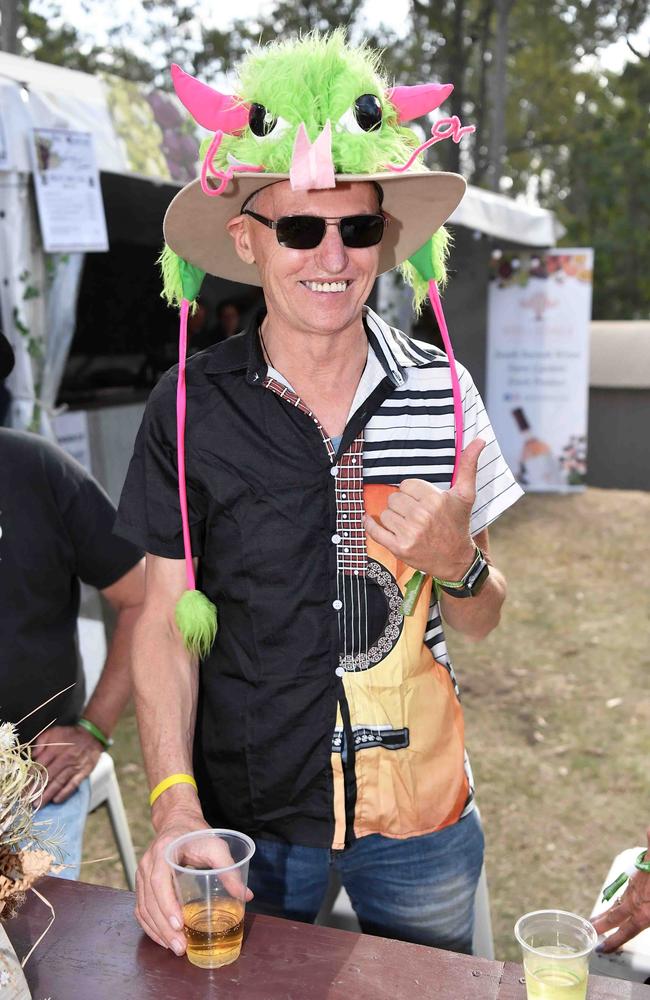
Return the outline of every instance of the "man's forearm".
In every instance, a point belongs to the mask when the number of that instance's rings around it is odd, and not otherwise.
[[[131,693],[131,659],[134,628],[141,610],[140,606],[122,608],[118,613],[116,625],[101,675],[96,687],[84,710],[84,717],[95,724],[106,736],[110,736],[128,701]]]
[[[501,608],[506,598],[506,585],[505,576],[491,564],[489,575],[479,594],[473,597],[461,598],[453,597],[442,591],[440,601],[443,618],[453,628],[476,642],[486,637],[499,624]]]
[[[141,745],[150,788],[155,787],[163,778],[176,773],[192,773],[192,755],[196,714],[198,682],[198,664],[185,649],[180,635],[174,624],[162,618],[152,610],[144,612],[136,627],[133,660],[133,687]],[[154,827],[159,828],[167,816],[176,809],[200,809],[197,796],[192,786],[179,784],[168,789],[154,804],[152,815]]]

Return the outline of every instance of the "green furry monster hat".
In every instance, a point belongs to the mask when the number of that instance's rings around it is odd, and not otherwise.
[[[253,50],[239,66],[239,84],[236,95],[223,94],[172,66],[172,76],[177,95],[198,123],[215,134],[203,144],[201,176],[180,191],[170,205],[164,220],[165,247],[161,258],[165,298],[181,308],[180,359],[177,404],[179,484],[188,587],[177,608],[177,621],[189,648],[204,656],[216,634],[216,609],[195,588],[185,492],[184,456],[186,323],[188,312],[199,291],[204,273],[259,286],[258,268],[241,260],[225,230],[228,222],[237,217],[255,192],[277,182],[289,182],[293,190],[333,189],[337,183],[375,183],[381,189],[384,226],[379,249],[378,274],[400,266],[419,307],[428,290],[452,364],[452,384],[462,421],[459,389],[436,285],[444,280],[448,237],[443,225],[462,199],[467,184],[458,174],[427,170],[421,157],[426,148],[448,138],[455,142],[474,128],[462,126],[457,116],[438,119],[425,143],[405,124],[438,108],[452,91],[452,84],[390,85],[381,73],[378,54],[366,47],[347,44],[343,30],[324,35],[314,32],[300,39],[280,42]]]

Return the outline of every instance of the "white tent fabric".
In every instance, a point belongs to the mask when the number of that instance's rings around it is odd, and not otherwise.
[[[2,328],[14,348],[16,359],[15,368],[7,383],[12,396],[11,422],[14,427],[28,427],[32,425],[35,394],[35,381],[29,342],[33,336],[38,337],[44,328],[42,297],[25,298],[28,287],[42,286],[44,275],[43,257],[40,251],[27,174],[0,173],[0,264],[1,272],[0,299]]]
[[[49,262],[51,274],[47,273],[29,175],[28,129],[36,125],[47,127],[77,127],[74,119],[65,118],[48,100],[46,95],[0,78],[0,106],[12,170],[0,172],[0,248],[2,328],[14,348],[16,359],[15,368],[7,383],[13,400],[9,419],[14,427],[33,429],[53,438],[51,417],[75,324],[75,313],[84,254],[70,254],[66,260],[60,255],[51,255]],[[5,57],[22,65],[28,60]]]

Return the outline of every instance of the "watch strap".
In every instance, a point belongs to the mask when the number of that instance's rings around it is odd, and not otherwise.
[[[475,545],[475,553],[473,561],[461,580],[457,581],[450,581],[434,578],[436,585],[446,593],[452,596],[461,598],[475,596],[481,589],[485,580],[489,573],[489,567],[482,552],[479,547]]]

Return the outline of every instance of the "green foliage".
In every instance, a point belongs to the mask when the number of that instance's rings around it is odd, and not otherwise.
[[[650,58],[628,63],[622,75],[609,74],[587,100],[576,107],[572,125],[574,135],[566,166],[566,187],[548,200],[568,230],[562,242],[568,246],[593,245],[595,249],[594,294],[593,314],[595,318],[624,319],[645,319],[650,315],[650,254],[648,236],[650,229],[650,145],[647,140],[648,119],[647,110],[650,105]]]

